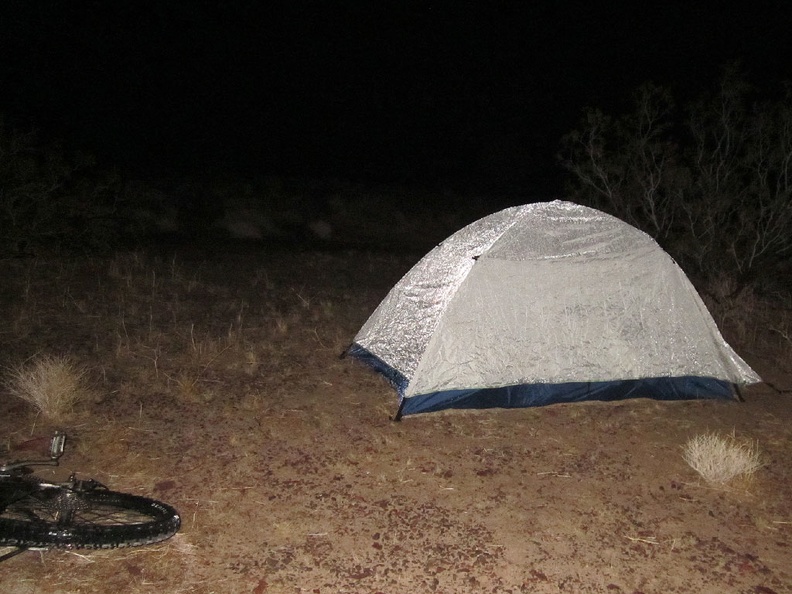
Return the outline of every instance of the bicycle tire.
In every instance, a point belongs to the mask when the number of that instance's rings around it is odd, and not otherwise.
[[[168,504],[144,497],[102,489],[76,490],[57,485],[42,484],[36,486],[23,496],[8,504],[0,515],[0,546],[14,546],[30,548],[76,548],[103,549],[146,545],[162,541],[172,536],[179,530],[181,522],[178,512]]]

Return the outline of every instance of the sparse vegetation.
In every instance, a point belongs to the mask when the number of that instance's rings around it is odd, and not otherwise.
[[[87,370],[66,356],[43,355],[11,369],[5,384],[9,392],[14,396],[23,400],[31,405],[48,420],[59,421],[68,416],[78,404],[86,400],[90,392],[85,382]]]
[[[8,593],[36,591],[213,592],[221,585],[227,591],[417,591],[477,592],[557,591],[560,582],[573,591],[607,591],[610,584],[655,591],[705,591],[727,579],[745,592],[760,582],[780,593],[788,577],[783,560],[775,554],[779,531],[790,519],[789,462],[782,454],[789,439],[789,413],[782,396],[761,385],[749,388],[745,403],[631,401],[623,403],[589,403],[513,410],[453,411],[390,422],[398,401],[386,382],[356,363],[338,357],[389,289],[414,263],[418,255],[359,250],[318,251],[258,248],[225,252],[213,246],[209,254],[200,246],[79,257],[63,256],[0,260],[0,317],[8,322],[0,333],[0,368],[16,363],[13,353],[70,353],[76,361],[89,363],[97,390],[65,424],[71,444],[66,471],[93,477],[112,488],[155,497],[175,506],[182,513],[183,529],[173,540],[153,547],[74,554],[68,551],[27,554],[2,565]],[[699,433],[717,418],[718,424],[757,437],[774,465],[762,476],[762,507],[747,505],[742,491],[695,490],[678,481],[680,432]],[[49,437],[50,426],[4,388],[0,397],[0,449],[8,450],[8,459],[26,458]]]
[[[684,459],[707,483],[715,485],[725,485],[738,478],[751,478],[755,472],[763,466],[763,462],[757,442],[749,440],[739,440],[734,433],[725,437],[714,433],[704,433],[691,438],[686,444],[684,450]]]
[[[70,153],[57,144],[44,142],[33,131],[21,132],[6,125],[0,114],[0,254],[24,255],[65,250],[94,251],[116,247],[121,239],[132,237],[152,223],[143,218],[138,204],[148,197],[143,186],[125,183],[116,172],[100,170],[92,156],[84,153]]]
[[[580,127],[562,139],[561,164],[573,175],[568,188],[573,199],[614,214],[652,235],[707,290],[725,274],[731,278],[730,297],[753,285],[762,285],[766,292],[792,289],[782,281],[792,247],[792,114],[792,86],[776,101],[761,100],[735,66],[726,68],[715,93],[692,104],[678,108],[669,89],[646,83],[635,92],[633,112],[613,117],[596,108],[587,109]]]

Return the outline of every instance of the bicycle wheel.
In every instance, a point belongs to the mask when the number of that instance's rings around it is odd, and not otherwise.
[[[180,517],[176,510],[167,504],[148,498],[96,488],[81,490],[58,485],[41,484],[34,485],[5,507],[0,514],[0,546],[15,546],[31,548],[115,548],[151,544],[167,539],[177,532],[180,526]]]

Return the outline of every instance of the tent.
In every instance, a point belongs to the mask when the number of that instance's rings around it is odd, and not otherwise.
[[[662,399],[735,398],[737,387],[762,380],[727,344],[693,286],[673,259],[648,235],[611,215],[569,202],[555,201],[511,207],[483,218],[457,231],[421,259],[392,289],[357,334],[346,353],[372,366],[392,383],[401,398],[397,416],[453,408],[522,407],[589,400],[616,400],[640,397]]]

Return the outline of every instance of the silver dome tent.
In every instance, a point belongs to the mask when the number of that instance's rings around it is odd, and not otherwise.
[[[679,266],[651,237],[619,219],[596,210],[568,202],[556,201],[508,208],[478,220],[453,234],[421,259],[392,289],[356,335],[347,353],[380,371],[397,389],[400,399],[398,416],[450,408],[518,407],[587,400],[614,400],[638,397],[663,399],[734,398],[736,386],[762,380],[727,344],[698,294]]]

